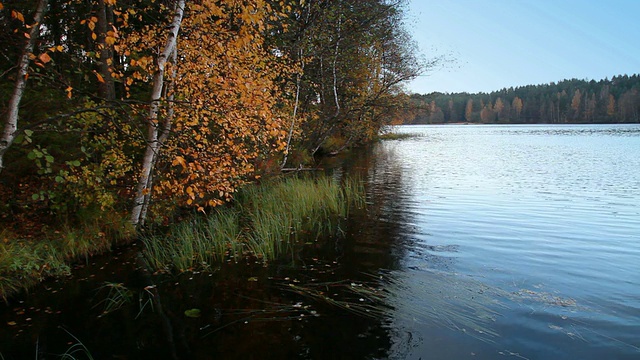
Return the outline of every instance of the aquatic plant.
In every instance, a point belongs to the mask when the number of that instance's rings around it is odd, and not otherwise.
[[[350,207],[364,207],[364,189],[362,183],[356,179],[348,179],[341,183],[328,177],[304,178],[290,177],[270,181],[257,185],[250,185],[242,189],[231,206],[218,209],[205,218],[197,217],[173,226],[165,236],[157,235],[148,236],[143,239],[145,247],[144,256],[150,268],[156,270],[167,270],[176,269],[182,271],[189,269],[206,267],[226,260],[237,260],[240,256],[252,255],[264,261],[274,259],[282,254],[291,253],[296,245],[296,239],[303,230],[319,233],[335,231],[339,220],[348,214]]]
[[[107,291],[107,296],[92,307],[97,307],[102,306],[103,308],[101,316],[108,314],[119,309],[132,302],[133,296],[133,292],[124,285],[125,284],[119,283],[105,282],[98,290],[98,292],[102,292]]]
[[[354,282],[346,280],[327,283],[313,283],[303,285],[290,283],[282,287],[284,290],[291,291],[313,301],[326,304],[363,317],[369,317],[377,319],[387,314],[392,307],[388,305],[386,290],[373,284],[361,282]]]
[[[87,347],[75,336],[67,330],[61,327],[62,331],[63,330],[75,340],[75,341],[64,353],[60,355],[60,360],[77,360],[83,358],[88,360],[92,360],[94,359],[91,353]]]

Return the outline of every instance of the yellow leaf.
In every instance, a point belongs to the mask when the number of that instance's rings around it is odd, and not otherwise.
[[[96,25],[94,21],[89,21],[87,25],[92,32],[94,30]]]
[[[42,53],[41,55],[40,53],[39,59],[41,62],[46,64],[52,60],[50,56],[46,53]]]
[[[95,72],[93,73],[96,75],[97,79],[100,83],[104,83],[105,81],[104,79],[99,73]]]
[[[92,33],[91,36],[93,40],[96,40],[97,39],[97,35],[94,33]]]
[[[185,159],[181,156],[176,156],[176,157],[172,163],[173,166],[180,164],[185,170],[187,167],[187,165]],[[190,188],[189,189],[188,187],[187,192],[189,192]]]
[[[67,93],[67,97],[70,98],[72,97],[72,92],[73,88],[70,86],[65,90]]]
[[[19,12],[15,10],[12,10],[11,14],[12,18],[16,19],[24,23],[24,16]]]

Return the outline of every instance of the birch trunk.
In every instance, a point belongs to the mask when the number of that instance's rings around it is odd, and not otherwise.
[[[159,109],[164,87],[164,74],[166,65],[173,52],[176,51],[177,39],[183,17],[185,5],[185,0],[179,0],[177,1],[173,19],[169,29],[168,37],[163,50],[157,60],[157,70],[154,75],[149,116],[147,120],[147,144],[142,162],[142,167],[139,179],[131,215],[131,221],[133,225],[137,227],[144,224],[146,213],[145,209],[149,202],[151,197],[151,187],[153,173],[159,151],[162,145],[162,141],[168,136],[168,131],[165,122],[161,125],[158,120]]]
[[[286,147],[284,154],[284,158],[281,167],[281,171],[285,167],[288,160],[288,156],[289,154],[292,137],[295,126],[296,118],[299,105],[299,99],[301,83],[301,78],[304,71],[304,61],[301,60],[301,64],[302,63],[300,72],[296,76],[296,89],[295,102],[293,111],[291,124],[288,135]],[[302,51],[300,51],[300,58],[302,58]]]
[[[174,114],[174,106],[173,108],[175,82],[177,71],[175,64],[177,63],[177,44],[171,56],[171,61],[174,65],[171,72],[170,82],[166,88],[166,94],[168,110],[165,118],[162,123],[162,127],[159,134],[158,139],[159,146],[162,146],[169,136],[171,130]],[[143,225],[146,217],[151,200],[151,191],[148,191],[145,195],[140,217]],[[152,189],[153,183],[153,172],[149,177],[146,188],[148,189]],[[154,166],[157,159],[157,152],[154,161]]]
[[[12,95],[7,106],[7,114],[5,119],[3,132],[0,137],[0,174],[3,169],[3,158],[6,152],[13,143],[18,130],[19,108],[26,86],[30,56],[33,52],[34,47],[40,31],[40,25],[44,16],[48,4],[48,0],[39,0],[34,19],[34,23],[30,31],[28,40],[24,47],[23,52],[18,65],[18,72]]]

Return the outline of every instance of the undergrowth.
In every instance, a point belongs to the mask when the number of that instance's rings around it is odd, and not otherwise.
[[[105,252],[115,243],[134,238],[134,230],[125,217],[115,213],[109,213],[94,217],[93,220],[87,220],[75,226],[67,225],[61,226],[61,230],[50,231],[41,238],[19,236],[7,229],[0,230],[0,297],[6,301],[8,297],[22,290],[28,289],[34,285],[49,277],[56,277],[68,275],[70,270],[69,264],[75,261],[83,260],[87,261],[90,256]]]

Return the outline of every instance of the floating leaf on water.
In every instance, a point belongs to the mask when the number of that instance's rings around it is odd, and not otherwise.
[[[247,279],[249,280],[247,281],[257,282],[258,280],[258,278],[256,277],[251,277]]]
[[[187,317],[194,318],[199,318],[201,315],[201,310],[196,308],[192,309],[190,309],[185,311],[184,313]]]
[[[14,321],[10,321],[6,323],[8,324],[6,325],[13,326],[17,325],[18,324]]]

